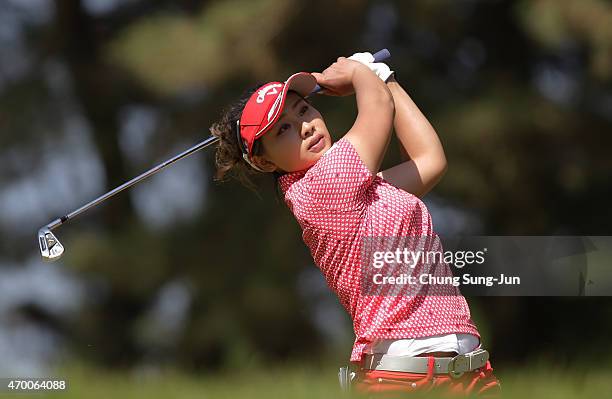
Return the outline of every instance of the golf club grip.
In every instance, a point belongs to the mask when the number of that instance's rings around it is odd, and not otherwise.
[[[372,54],[374,58],[374,62],[380,62],[385,60],[391,56],[391,55],[388,49],[385,48],[380,50],[373,54]],[[311,94],[315,94],[322,90],[322,88],[317,84]]]

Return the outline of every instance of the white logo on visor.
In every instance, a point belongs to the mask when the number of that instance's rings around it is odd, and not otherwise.
[[[278,96],[273,105],[268,113],[268,122],[271,120],[279,106],[281,102],[282,96]]]
[[[258,96],[256,100],[256,102],[260,104],[263,103],[265,96],[271,94],[278,94],[278,92],[277,88],[282,87],[282,84],[275,84],[267,87],[263,89],[258,91]]]

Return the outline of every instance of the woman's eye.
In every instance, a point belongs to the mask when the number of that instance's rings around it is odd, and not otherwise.
[[[289,129],[291,124],[285,123],[281,125],[279,129],[278,134],[280,134]]]
[[[307,111],[309,107],[307,106],[303,106],[300,111],[299,115],[301,116],[305,114]]]

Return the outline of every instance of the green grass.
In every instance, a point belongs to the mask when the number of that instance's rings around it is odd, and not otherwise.
[[[294,366],[282,368],[268,368],[232,373],[227,373],[191,375],[174,371],[140,372],[116,372],[102,371],[88,367],[73,367],[57,374],[65,377],[69,383],[68,392],[51,394],[0,394],[0,399],[9,398],[114,398],[137,399],[175,398],[179,399],[196,398],[200,399],[215,398],[333,398],[340,397],[336,379],[336,367]],[[589,371],[582,370],[566,371],[539,366],[539,368],[507,370],[495,374],[502,380],[503,398],[610,398],[612,393],[612,368]]]

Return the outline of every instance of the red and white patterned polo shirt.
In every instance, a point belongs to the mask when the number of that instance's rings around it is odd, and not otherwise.
[[[287,204],[303,229],[303,240],[309,248],[315,263],[321,270],[329,286],[335,293],[352,318],[356,338],[350,361],[360,362],[365,346],[375,338],[384,339],[419,338],[445,334],[462,333],[480,336],[470,317],[468,305],[457,289],[448,295],[431,294],[426,289],[418,295],[365,295],[362,289],[361,251],[364,237],[378,236],[382,237],[401,236],[421,237],[434,235],[430,215],[425,205],[417,197],[390,184],[380,177],[370,172],[351,143],[343,138],[338,141],[310,169],[286,174],[278,179]],[[436,275],[453,275],[448,264],[436,270]]]

